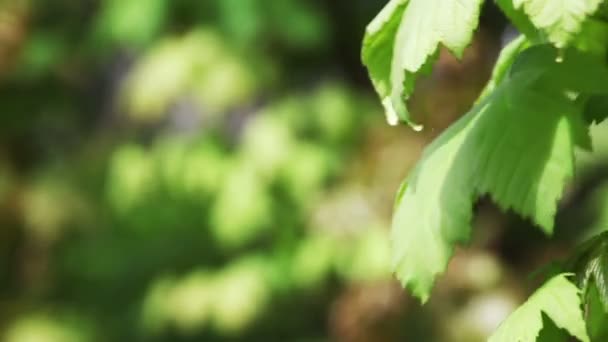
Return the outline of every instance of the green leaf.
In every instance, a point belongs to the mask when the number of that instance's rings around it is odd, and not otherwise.
[[[593,53],[599,56],[605,56],[608,48],[608,24],[606,21],[598,19],[594,17],[589,17],[583,24],[580,30],[580,32],[572,43],[573,46],[582,51]]]
[[[592,123],[598,124],[605,120],[608,116],[608,96],[602,95],[596,95],[589,98],[586,103],[585,108],[584,117],[587,123],[591,124]]]
[[[401,282],[423,301],[427,299],[436,276],[444,271],[452,252],[453,244],[466,242],[469,237],[473,203],[479,195],[489,194],[502,209],[511,209],[535,222],[547,233],[552,233],[556,205],[566,182],[574,174],[574,149],[576,145],[585,146],[588,139],[586,128],[582,119],[582,105],[573,100],[567,91],[601,91],[608,80],[608,71],[596,73],[604,80],[585,84],[555,79],[554,75],[582,72],[580,68],[596,68],[602,70],[602,65],[588,65],[576,54],[568,54],[563,62],[555,62],[556,50],[546,45],[527,49],[515,62],[509,75],[493,92],[475,106],[471,111],[449,128],[427,148],[408,180],[408,184],[397,202],[392,224],[393,268]],[[569,88],[574,84],[582,89]]]
[[[416,127],[404,103],[412,93],[416,75],[429,69],[441,43],[459,58],[471,39],[478,22],[481,0],[391,0],[372,22],[368,25],[363,43],[362,60],[367,67],[373,83],[382,100],[389,123],[396,124],[400,119]]]
[[[513,0],[496,0],[497,4],[508,18],[513,25],[532,42],[537,43],[542,42],[542,38],[541,33],[536,28],[525,13],[521,10],[516,9],[513,4]]]
[[[509,43],[501,50],[492,72],[490,79],[484,88],[478,100],[479,101],[487,96],[504,80],[517,56],[525,49],[530,46],[530,42],[524,35],[520,35]]]
[[[584,298],[588,298],[592,288],[596,289],[599,300],[602,304],[605,312],[608,313],[608,232],[604,232],[591,239],[577,248],[575,256],[566,264],[566,269],[576,273],[578,286],[582,289]]]
[[[566,330],[559,328],[544,312],[541,314],[542,318],[542,328],[538,334],[536,338],[536,342],[571,342],[574,340]]]
[[[604,341],[608,340],[608,327],[605,323],[608,319],[608,314],[604,309],[598,290],[595,284],[591,284],[586,295],[584,295],[584,300],[585,314],[588,332],[592,341]]]
[[[562,274],[554,277],[547,282],[539,289],[521,306],[507,318],[490,338],[488,342],[532,342],[536,340],[543,326],[542,313],[544,313],[554,322],[557,327],[565,329],[573,336],[584,342],[589,341],[581,308],[580,290],[566,278],[568,274]]]
[[[546,38],[558,48],[565,48],[582,29],[586,19],[596,11],[603,0],[578,0],[574,1],[554,0],[499,0],[498,3],[503,10],[520,30],[530,37],[534,35],[534,31],[530,28],[530,23],[540,31],[541,31]],[[523,14],[528,17],[526,21]]]
[[[452,126],[433,143],[429,147],[417,166],[397,204],[393,219],[391,236],[393,253],[392,260],[393,269],[404,286],[408,287],[414,295],[420,298],[423,302],[427,300],[436,275],[443,272],[452,253],[452,245],[457,241],[467,241],[470,231],[469,223],[472,209],[472,188],[468,183],[466,177],[450,177],[457,153],[461,147],[470,128],[469,124],[473,116],[467,115]]]

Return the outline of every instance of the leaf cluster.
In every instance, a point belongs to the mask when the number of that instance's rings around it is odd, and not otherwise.
[[[424,302],[428,299],[436,277],[445,271],[456,244],[465,244],[470,238],[473,206],[478,197],[489,195],[503,210],[511,210],[529,219],[547,234],[552,234],[557,205],[567,183],[574,176],[575,148],[592,150],[588,127],[603,121],[608,115],[608,68],[606,64],[606,48],[608,44],[608,23],[606,19],[606,4],[600,0],[562,1],[546,0],[497,0],[497,4],[522,34],[503,48],[490,80],[474,106],[427,147],[420,160],[398,192],[392,224],[392,268],[403,285]],[[443,46],[459,58],[470,42],[478,24],[481,0],[426,1],[422,0],[391,0],[368,26],[363,44],[362,59],[385,108],[389,123],[405,122],[417,130],[421,129],[407,109],[407,101],[414,89],[416,78],[432,69],[439,49]],[[496,341],[535,341],[543,326],[543,313],[554,323],[582,341],[589,341],[581,309],[581,298],[587,298],[592,283],[604,308],[608,308],[608,292],[606,284],[607,250],[604,237],[599,237],[586,247],[570,269],[576,272],[575,285],[565,273],[552,278],[505,322],[491,340]]]

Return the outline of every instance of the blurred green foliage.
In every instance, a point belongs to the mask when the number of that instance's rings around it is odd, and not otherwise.
[[[454,262],[455,274],[446,276],[450,291],[439,289],[438,301],[423,310],[408,301],[389,275],[388,227],[394,189],[419,151],[420,146],[437,132],[414,136],[402,130],[387,129],[358,57],[364,26],[386,1],[348,0],[322,1],[292,0],[94,0],[86,1],[4,0],[0,4],[0,339],[11,342],[130,341],[419,341],[482,341],[519,298],[517,289],[496,289],[499,278],[509,276],[501,257],[509,258],[508,244],[492,246],[492,228],[481,245],[494,247],[493,253],[477,251]],[[456,92],[443,91],[441,98],[420,96],[422,107],[460,110],[460,97],[474,98],[470,77],[462,77],[452,61],[440,56],[435,82],[444,90],[467,88]],[[585,226],[601,227],[606,188],[602,186],[575,209],[570,217],[588,216]],[[591,175],[608,157],[603,152],[581,164]],[[464,294],[491,291],[467,302]],[[599,133],[596,151],[607,149]],[[478,72],[480,52],[470,65]],[[515,254],[526,256],[524,247]]]
[[[38,1],[0,2],[0,108],[0,203],[2,234],[2,304],[0,308],[3,339],[10,342],[45,341],[96,341],[325,339],[329,333],[326,320],[330,296],[347,283],[389,279],[385,222],[370,214],[352,232],[337,221],[316,215],[328,193],[334,193],[335,201],[348,200],[346,167],[373,117],[379,116],[372,97],[348,83],[331,52],[332,29],[325,4],[293,0],[183,1]],[[312,56],[313,68],[291,69],[301,56]],[[353,26],[353,31],[362,29],[366,17]]]

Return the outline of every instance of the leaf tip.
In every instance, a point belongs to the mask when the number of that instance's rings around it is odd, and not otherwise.
[[[394,273],[403,288],[407,289],[413,297],[417,298],[423,306],[427,302],[430,297],[430,293],[433,287],[435,275],[425,279],[420,277],[414,277],[410,274],[401,270],[394,268]]]
[[[382,104],[384,108],[387,122],[390,126],[397,126],[401,120],[409,125],[413,130],[417,132],[421,132],[424,128],[424,126],[420,124],[416,124],[416,123],[408,119],[408,115],[407,110],[403,110],[399,112],[395,107],[391,98],[387,97],[382,100]],[[400,117],[400,113],[402,114]]]
[[[386,119],[389,125],[394,126],[398,125],[399,121],[399,117],[393,105],[390,97],[385,97],[387,98],[383,99],[382,104],[385,110]]]

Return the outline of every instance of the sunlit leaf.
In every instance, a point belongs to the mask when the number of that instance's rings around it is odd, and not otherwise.
[[[489,95],[506,77],[514,61],[521,52],[530,45],[530,41],[524,36],[520,35],[509,43],[502,49],[493,69],[490,79],[479,97],[480,100]]]
[[[362,59],[368,70],[373,83],[382,100],[389,123],[394,124],[400,119],[414,126],[415,124],[406,107],[405,102],[412,93],[416,75],[432,63],[438,49],[442,43],[459,58],[471,39],[474,31],[477,27],[481,0],[391,0],[367,28],[363,44]]]
[[[570,43],[576,34],[580,32],[587,17],[594,13],[603,0],[579,0],[575,1],[537,0],[498,0],[499,3],[510,17],[525,33],[529,34],[530,30],[526,20],[522,18],[522,14],[526,15],[531,23],[546,36],[549,41],[559,48],[564,47]]]
[[[546,314],[558,328],[562,328],[566,330],[573,336],[584,342],[589,341],[581,308],[580,290],[572,283],[568,279],[566,274],[556,275],[539,289],[521,306],[507,318],[490,338],[489,342],[535,342],[543,326],[542,313]]]
[[[395,211],[392,230],[393,252],[393,268],[403,284],[424,301],[428,298],[435,277],[444,270],[451,255],[454,244],[467,242],[470,232],[470,223],[474,201],[480,195],[488,194],[503,209],[510,209],[530,219],[548,233],[552,232],[557,203],[567,180],[572,177],[574,169],[574,148],[578,145],[586,147],[589,141],[582,117],[582,106],[571,99],[566,90],[579,89],[588,92],[607,91],[608,71],[599,65],[595,76],[604,81],[583,82],[585,68],[591,62],[573,52],[562,62],[555,62],[556,51],[547,45],[526,50],[515,62],[508,78],[467,114],[447,130],[425,150],[422,158],[408,179],[408,184]]]

